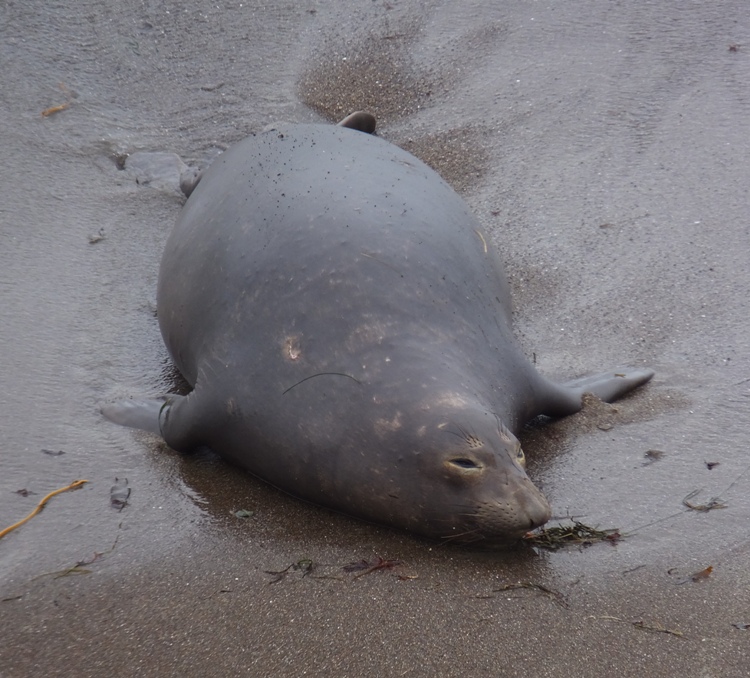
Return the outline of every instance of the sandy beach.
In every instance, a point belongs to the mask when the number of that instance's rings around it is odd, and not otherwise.
[[[52,498],[41,513],[0,541],[0,676],[540,676],[663,676],[732,678],[750,675],[750,106],[750,15],[744,2],[529,2],[368,0],[281,2],[5,1],[0,15],[0,530],[27,515],[45,494],[81,478],[88,484]],[[520,546],[494,552],[449,547],[342,516],[291,498],[207,454],[183,458],[154,436],[115,426],[101,417],[101,405],[122,398],[153,398],[179,385],[156,320],[156,282],[163,245],[184,201],[176,184],[181,164],[203,165],[241,138],[276,121],[330,123],[357,109],[371,110],[379,119],[378,134],[431,164],[468,201],[501,256],[512,285],[517,339],[542,373],[560,381],[624,365],[654,368],[655,380],[618,403],[529,427],[522,437],[531,477],[550,500],[556,523],[568,517],[622,534],[621,541],[548,550]],[[111,505],[110,488],[128,482],[126,506]]]

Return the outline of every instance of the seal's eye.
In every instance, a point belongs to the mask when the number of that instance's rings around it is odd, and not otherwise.
[[[522,466],[525,466],[525,455],[522,449],[522,448],[519,447],[516,454],[516,459],[518,463]]]
[[[466,458],[458,458],[452,459],[449,462],[463,469],[478,469],[481,467],[476,462],[470,459]]]

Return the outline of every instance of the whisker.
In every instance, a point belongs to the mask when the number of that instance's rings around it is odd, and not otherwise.
[[[441,537],[442,540],[449,541],[464,537],[468,535],[473,535],[479,533],[479,529],[477,527],[476,529],[467,531],[462,533],[459,533],[448,535]]]
[[[460,433],[457,433],[448,429],[443,429],[444,432],[449,433],[464,440],[466,442],[471,444],[474,440],[478,441],[480,439],[473,434],[467,429],[454,421],[449,422],[458,429]]]

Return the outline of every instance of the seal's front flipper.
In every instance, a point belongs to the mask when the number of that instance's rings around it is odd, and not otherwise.
[[[624,369],[608,372],[581,378],[565,383],[563,387],[582,393],[591,393],[605,402],[613,402],[637,387],[648,382],[654,375],[654,371],[649,369],[624,368]]]
[[[548,416],[557,417],[566,416],[582,410],[582,397],[584,393],[591,393],[605,402],[613,402],[632,390],[649,381],[654,375],[654,371],[649,369],[624,368],[581,378],[567,382],[559,386],[554,386],[547,401],[542,413]]]
[[[202,404],[195,390],[186,396],[170,395],[163,400],[131,400],[118,402],[104,406],[101,410],[105,417],[118,424],[159,434],[172,449],[182,452],[187,452],[205,444],[203,433],[205,429],[206,417],[211,412]]]
[[[339,122],[338,126],[344,127],[370,134],[374,134],[376,127],[376,118],[371,114],[360,110],[349,115]]]
[[[161,435],[159,420],[161,410],[165,403],[163,400],[126,400],[105,405],[101,409],[102,414],[111,421],[120,425],[138,429]]]

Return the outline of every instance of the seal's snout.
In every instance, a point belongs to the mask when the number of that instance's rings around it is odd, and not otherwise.
[[[493,499],[482,503],[476,515],[479,528],[486,539],[517,539],[530,530],[545,524],[551,518],[551,508],[546,498],[527,477],[518,477],[503,484],[502,488]]]
[[[549,521],[551,517],[551,508],[547,500],[529,480],[529,486],[517,499],[519,507],[519,516],[525,516],[528,523],[525,529],[528,530],[534,529],[543,525]]]

